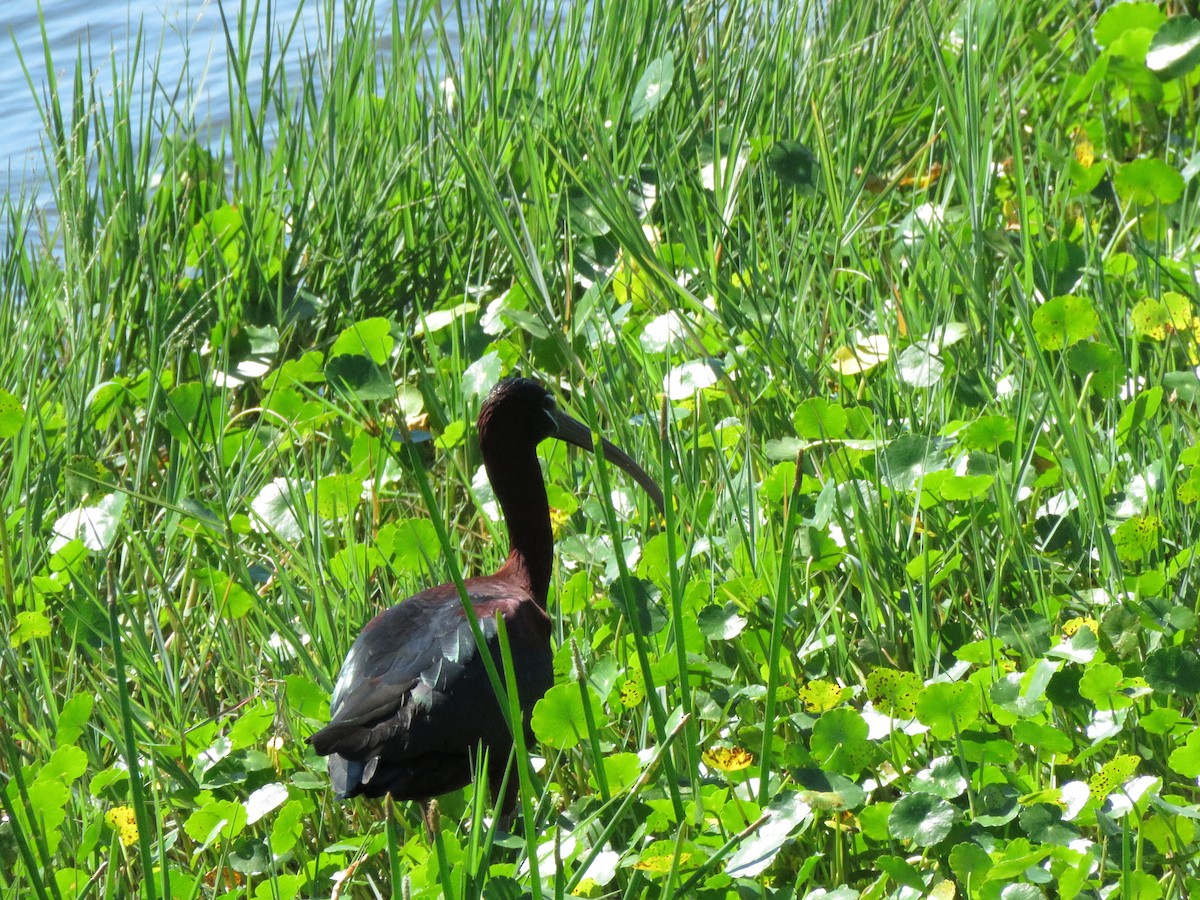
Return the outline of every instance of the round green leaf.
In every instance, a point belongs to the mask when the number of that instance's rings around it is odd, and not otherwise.
[[[297,800],[289,800],[280,809],[271,824],[269,841],[272,852],[278,857],[282,856],[291,850],[303,835],[306,819],[303,804]]]
[[[1108,663],[1096,662],[1086,668],[1080,682],[1079,689],[1082,696],[1103,708],[1107,706],[1116,692],[1123,675],[1121,668]]]
[[[794,415],[793,420],[797,435],[802,438],[810,440],[836,439],[845,436],[848,420],[845,409],[839,404],[831,403],[823,398],[814,397],[806,400],[799,405]]]
[[[1191,732],[1183,747],[1176,748],[1169,756],[1168,763],[1172,769],[1187,778],[1192,779],[1200,777],[1200,727]]]
[[[1035,886],[1027,883],[1019,883],[1015,884],[1009,884],[1002,889],[999,896],[1001,900],[1045,900],[1045,896],[1044,892]]]
[[[978,686],[970,683],[952,683],[938,682],[922,689],[917,697],[916,716],[921,723],[930,727],[935,737],[945,739],[970,727],[979,717],[981,703]]]
[[[1074,373],[1082,378],[1090,378],[1090,382],[1102,397],[1111,398],[1124,380],[1125,368],[1123,355],[1105,344],[1095,341],[1087,341],[1073,345],[1066,355],[1067,365]]]
[[[351,475],[329,475],[318,479],[305,497],[311,508],[315,507],[319,516],[325,519],[336,519],[350,514],[361,502],[363,489],[362,480]]]
[[[630,107],[631,120],[638,123],[656,109],[663,102],[670,91],[673,83],[674,67],[673,55],[669,52],[650,62],[641,78],[635,87]]]
[[[377,400],[389,400],[395,397],[396,389],[391,379],[382,368],[365,355],[342,354],[331,358],[325,367],[325,374],[329,383],[343,393],[364,401]]]
[[[955,757],[943,756],[931,761],[929,766],[914,777],[913,786],[914,790],[934,794],[948,800],[958,797],[967,789],[968,783],[963,771],[963,764]]]
[[[0,439],[9,439],[18,433],[24,421],[24,409],[15,396],[0,388]]]
[[[949,862],[951,869],[962,883],[975,881],[985,875],[992,866],[992,862],[987,852],[976,843],[959,843],[951,850],[949,856]]]
[[[1114,178],[1114,186],[1123,198],[1136,204],[1151,205],[1156,203],[1167,204],[1176,202],[1182,194],[1184,187],[1184,181],[1181,173],[1162,160],[1153,158],[1143,158],[1134,160],[1121,166]]]
[[[587,724],[583,701],[578,683],[555,685],[535,705],[531,720],[532,729],[538,740],[557,749],[569,749],[575,747],[587,732]],[[600,712],[592,700],[593,716],[600,719]],[[588,695],[592,701],[590,689]]]
[[[265,841],[258,839],[249,839],[239,842],[229,853],[227,858],[229,867],[235,871],[245,875],[260,875],[267,871],[271,863],[271,854]]]
[[[964,428],[958,435],[959,444],[966,450],[980,450],[991,453],[1010,443],[1015,439],[1016,431],[1015,422],[1009,417],[997,415],[981,417]]]
[[[37,776],[39,780],[54,780],[66,784],[71,784],[79,778],[87,771],[88,759],[85,751],[73,745],[67,745],[58,748],[54,751]]]
[[[26,610],[16,614],[14,626],[10,629],[10,646],[17,647],[33,639],[49,637],[51,633],[51,623],[42,611]]]
[[[391,324],[387,318],[377,317],[363,320],[355,323],[343,330],[336,340],[329,354],[330,358],[343,355],[366,356],[378,365],[384,365],[396,344],[391,334]]]
[[[196,843],[206,846],[218,840],[234,838],[244,830],[247,822],[246,810],[241,803],[231,800],[213,800],[193,812],[184,823],[184,830]]]
[[[1038,803],[1024,809],[1019,815],[1019,824],[1034,843],[1066,845],[1079,836],[1078,830],[1063,822],[1063,811],[1059,807],[1046,803]]]
[[[882,466],[890,487],[896,490],[909,490],[915,487],[925,474],[945,467],[946,459],[938,441],[924,435],[910,433],[901,436],[891,441],[883,453]]]
[[[1200,64],[1200,22],[1187,14],[1170,19],[1159,28],[1151,42],[1146,58],[1147,67],[1165,81],[1184,76]]]
[[[938,844],[948,836],[959,814],[957,809],[944,799],[933,794],[924,792],[916,792],[903,797],[894,805],[888,820],[889,832],[894,839],[910,841],[921,848]]]
[[[1127,32],[1139,29],[1155,31],[1166,21],[1166,17],[1157,4],[1146,0],[1140,2],[1120,3],[1113,3],[1100,17],[1093,32],[1093,36],[1097,44],[1102,47],[1107,47]]]
[[[1009,784],[993,782],[984,786],[976,798],[974,824],[984,827],[998,827],[1006,824],[1018,815],[1019,809],[1018,800],[1019,792]]]
[[[1162,693],[1193,697],[1200,693],[1200,655],[1193,650],[1182,647],[1173,646],[1159,649],[1151,653],[1146,660],[1144,676],[1153,689]]]
[[[739,614],[736,604],[731,601],[723,607],[707,606],[699,613],[698,620],[701,633],[713,640],[731,640],[741,633],[747,624],[747,620]]]
[[[839,708],[826,711],[815,723],[810,745],[812,754],[823,769],[835,771],[854,776],[873,760],[873,749],[867,740],[869,729],[861,714],[851,708]]]
[[[818,164],[817,157],[809,148],[799,141],[781,140],[772,145],[765,155],[766,166],[779,180],[785,186],[799,190],[810,191],[816,187]]]
[[[220,407],[218,399],[207,385],[197,382],[188,382],[177,386],[169,392],[163,422],[173,437],[183,445],[193,440],[201,444],[209,443],[215,438],[217,421],[220,416]]]
[[[768,867],[793,831],[798,827],[812,821],[812,810],[795,791],[783,791],[772,799],[765,813],[768,817],[767,821],[745,841],[729,859],[726,865],[726,873],[735,878],[750,878],[756,876]]]
[[[985,785],[976,800],[976,814],[973,823],[984,828],[996,828],[1013,821],[1021,808],[1016,801],[1019,795],[1013,785],[1004,785],[994,781],[989,785]]]
[[[1060,350],[1084,340],[1093,334],[1099,326],[1099,316],[1090,300],[1072,295],[1064,295],[1049,300],[1035,311],[1032,320],[1035,333],[1039,346],[1046,350]]]
[[[60,746],[72,744],[77,740],[82,733],[93,710],[95,701],[93,695],[81,692],[72,696],[61,708],[56,726],[56,734],[55,741]]]
[[[886,855],[876,859],[875,864],[880,871],[886,874],[898,884],[924,895],[927,886],[918,869],[901,857]]]

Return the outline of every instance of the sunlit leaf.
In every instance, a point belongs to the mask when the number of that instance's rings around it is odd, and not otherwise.
[[[742,747],[732,746],[734,747],[713,747],[704,751],[701,757],[703,762],[709,767],[725,773],[739,771],[747,768],[754,763],[754,755]]]
[[[910,490],[916,487],[925,474],[945,468],[946,458],[939,440],[919,434],[909,433],[890,441],[882,455],[882,468],[890,486],[896,490]]]
[[[368,357],[377,365],[382,365],[388,360],[395,345],[395,341],[391,334],[391,322],[385,318],[377,317],[356,322],[342,330],[329,352],[330,359],[341,355],[362,356]]]
[[[1132,517],[1117,527],[1113,534],[1114,543],[1119,557],[1125,562],[1136,562],[1152,552],[1158,546],[1162,523],[1157,517],[1146,515]]]
[[[868,676],[866,686],[867,696],[879,711],[897,718],[910,718],[916,715],[917,700],[923,688],[920,678],[914,673],[885,668],[876,668]]]
[[[1046,350],[1060,350],[1086,339],[1099,328],[1099,316],[1090,300],[1069,294],[1051,299],[1035,310],[1032,320],[1039,346]]]
[[[755,832],[740,845],[726,863],[726,873],[733,878],[753,878],[769,866],[792,833],[798,828],[806,826],[812,821],[812,809],[796,792],[784,790],[774,796],[765,812],[769,819]]]
[[[1116,3],[1107,8],[1098,20],[1093,31],[1093,36],[1097,44],[1102,47],[1107,47],[1129,31],[1142,29],[1154,32],[1166,21],[1166,17],[1157,4],[1146,0],[1138,0],[1140,2]]]
[[[318,515],[325,519],[336,519],[352,513],[362,499],[362,480],[351,475],[329,475],[318,479],[305,497],[309,508],[315,508]]]
[[[910,842],[920,847],[934,846],[946,838],[959,817],[959,811],[942,797],[924,792],[915,792],[905,796],[895,803],[888,819],[889,829],[893,838]]]
[[[634,88],[630,106],[631,122],[639,122],[660,106],[671,90],[674,74],[674,57],[669,51],[662,56],[651,61]]]
[[[1168,762],[1172,769],[1187,778],[1194,779],[1200,776],[1200,728],[1194,728],[1189,735],[1184,745],[1171,752]]]
[[[810,440],[822,440],[839,438],[845,435],[848,421],[845,409],[839,404],[831,403],[823,398],[816,397],[807,399],[800,404],[793,417],[793,424],[799,437]]]
[[[1094,796],[1103,799],[1119,787],[1135,773],[1142,759],[1138,756],[1129,754],[1118,756],[1106,764],[1088,780],[1088,784]]]
[[[31,640],[49,637],[51,633],[51,624],[49,619],[43,611],[25,610],[16,614],[13,625],[9,632],[10,647],[18,647]]]
[[[623,682],[618,689],[618,696],[621,703],[625,708],[633,708],[640,705],[645,697],[644,689],[639,681],[630,679]]]
[[[887,359],[890,353],[890,345],[885,335],[871,335],[862,338],[853,346],[843,346],[834,351],[831,363],[834,370],[845,377],[867,372]]]
[[[803,704],[806,712],[814,714],[820,714],[835,708],[851,696],[851,690],[823,680],[813,680],[802,685],[797,692],[799,698]]]
[[[1131,202],[1144,205],[1175,203],[1181,197],[1184,187],[1184,180],[1179,171],[1160,159],[1152,158],[1141,158],[1124,164],[1118,169],[1113,181],[1115,187],[1120,195]]]
[[[920,388],[931,388],[942,380],[942,374],[947,365],[925,348],[916,344],[912,344],[900,351],[900,355],[896,359],[896,370],[903,382],[911,387]]]
[[[53,525],[53,536],[50,543],[51,553],[57,552],[73,540],[79,539],[87,550],[94,552],[104,552],[111,546],[116,537],[126,504],[126,495],[122,491],[103,496],[97,504],[78,507],[58,518]]]
[[[689,841],[678,844],[674,839],[654,841],[643,850],[633,868],[651,876],[668,874],[673,871],[683,871],[697,867],[704,860],[702,855]]]
[[[921,689],[917,699],[915,711],[919,721],[930,727],[935,737],[946,739],[971,727],[978,718],[981,710],[981,698],[978,686],[965,682],[952,683],[938,682]]]
[[[1191,649],[1177,646],[1159,648],[1147,656],[1145,666],[1145,678],[1153,689],[1167,695],[1176,694],[1188,697],[1194,697],[1200,694],[1200,654]]]
[[[1200,64],[1200,22],[1188,15],[1180,15],[1167,20],[1156,32],[1146,56],[1146,66],[1161,79],[1165,81],[1185,76]]]
[[[25,412],[20,402],[11,394],[7,391],[0,389],[0,439],[7,439],[16,435],[20,430],[24,422]]]
[[[711,387],[719,382],[721,371],[720,361],[713,359],[706,359],[687,362],[672,368],[665,378],[663,384],[663,390],[670,400],[683,400],[691,397],[703,389]]]
[[[122,805],[110,808],[105,815],[105,823],[111,828],[117,832],[122,844],[130,847],[138,841],[139,834],[135,811],[131,807]]]
[[[560,684],[552,687],[535,705],[530,724],[538,740],[557,749],[571,749],[588,733],[586,716],[579,684]],[[603,716],[589,689],[588,696],[592,706],[594,721],[603,722]]]
[[[300,523],[297,513],[301,507],[306,489],[304,484],[292,485],[285,479],[277,478],[270,483],[264,486],[251,502],[250,507],[254,514],[253,525],[256,530],[272,532],[285,539],[294,542],[300,541],[304,535],[304,530]]]
[[[198,844],[206,846],[214,842],[236,838],[244,829],[247,822],[247,813],[242,804],[231,800],[213,800],[192,812],[184,824],[184,831]]]

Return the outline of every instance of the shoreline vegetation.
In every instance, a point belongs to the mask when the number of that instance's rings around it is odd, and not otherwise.
[[[1199,565],[1200,25],[1179,2],[696,2],[409,4],[381,13],[352,0],[310,44],[267,14],[267,6],[225,4],[231,109],[219,155],[182,115],[188,86],[133,97],[121,86],[154,80],[153,49],[140,44],[124,72],[81,54],[46,67],[66,80],[40,86],[54,218],[19,193],[4,197],[0,274],[0,576],[0,887],[8,897],[747,897],[1184,898],[1200,895]],[[440,799],[432,842],[412,804],[338,803],[304,738],[326,721],[333,676],[355,634],[376,611],[428,585],[495,569],[504,543],[471,425],[488,388],[508,372],[535,376],[645,465],[667,495],[665,516],[591,458],[543,449],[559,561],[551,588],[556,683],[533,713],[534,744],[508,769],[521,794],[512,835],[496,828],[483,784]],[[442,17],[453,17],[461,44],[451,53]]]

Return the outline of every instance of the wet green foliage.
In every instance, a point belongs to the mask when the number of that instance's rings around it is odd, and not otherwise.
[[[8,196],[0,270],[0,566],[3,582],[0,718],[0,882],[9,896],[293,898],[327,896],[500,897],[1177,897],[1200,894],[1200,643],[1198,639],[1200,272],[1200,27],[1179,4],[990,2],[523,5],[504,1],[440,14],[416,2],[382,16],[351,8],[304,46],[288,24],[230,15],[232,126],[214,153],[179,105],[128,96],[129,73],[74,67],[74,84],[42,88],[55,216]],[[519,370],[562,389],[563,405],[629,450],[665,487],[667,516],[593,458],[542,448],[560,558],[552,590],[557,682],[532,717],[537,743],[508,772],[522,787],[514,834],[499,831],[483,789],[441,798],[432,842],[413,807],[333,800],[323,765],[302,740],[325,721],[333,677],[356,632],[375,612],[429,584],[498,566],[506,548],[472,431],[480,400],[499,376]]]

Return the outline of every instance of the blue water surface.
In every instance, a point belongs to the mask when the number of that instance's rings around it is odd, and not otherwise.
[[[77,58],[83,56],[85,77],[92,72],[96,91],[107,103],[114,81],[130,80],[144,105],[147,90],[156,90],[156,119],[168,107],[184,122],[194,122],[216,150],[229,119],[229,96],[226,24],[235,29],[242,3],[253,10],[253,0],[43,0],[41,16],[32,0],[0,0],[0,193],[31,195],[44,210],[52,201],[43,149],[45,129],[38,104],[46,104],[49,70],[43,40],[43,26],[55,76],[67,107]],[[290,74],[300,71],[304,55],[318,45],[317,34],[330,32],[323,19],[331,6],[339,16],[343,4],[316,0],[260,0],[252,47],[262,53],[269,29],[275,36],[297,23],[285,59]],[[392,0],[379,0],[373,5],[381,35],[391,15]],[[157,87],[148,86],[147,74],[153,65],[157,72]],[[453,45],[455,36],[452,16],[446,24]],[[252,65],[251,78],[258,78],[258,69]],[[269,27],[265,18],[269,7],[272,20]]]

